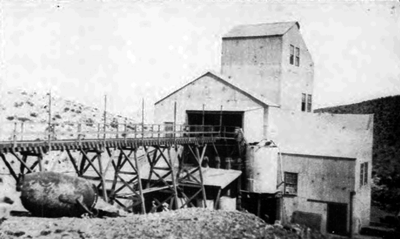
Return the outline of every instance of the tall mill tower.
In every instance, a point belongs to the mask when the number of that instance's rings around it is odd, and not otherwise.
[[[314,68],[312,58],[300,33],[300,26],[298,22],[280,22],[252,25],[244,25],[235,27],[222,37],[222,60],[221,73],[236,82],[245,85],[266,98],[279,105],[282,109],[308,112],[312,112],[312,103]]]

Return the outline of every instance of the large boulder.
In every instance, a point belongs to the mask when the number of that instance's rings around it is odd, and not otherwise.
[[[21,191],[21,200],[22,204],[33,216],[46,217],[70,217],[79,216],[92,210],[97,200],[97,194],[93,185],[88,181],[82,178],[66,175],[61,173],[49,172],[40,172],[36,173],[31,173],[22,176],[16,188]]]

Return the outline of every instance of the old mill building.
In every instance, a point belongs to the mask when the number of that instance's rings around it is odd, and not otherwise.
[[[348,235],[357,234],[360,228],[369,224],[370,216],[373,125],[373,115],[342,115],[313,113],[314,63],[300,32],[299,22],[279,22],[264,24],[236,26],[222,37],[222,56],[220,73],[208,71],[155,103],[155,119],[160,123],[167,123],[175,122],[179,124],[235,126],[241,128],[245,139],[245,152],[243,156],[240,150],[220,150],[218,157],[232,159],[237,163],[243,162],[243,175],[241,197],[241,206],[273,224],[274,220],[302,223],[328,234]],[[210,147],[206,154],[211,162],[216,156],[216,152]],[[176,114],[171,113],[176,106]]]

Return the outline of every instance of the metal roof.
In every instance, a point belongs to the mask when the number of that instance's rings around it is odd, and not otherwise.
[[[276,22],[272,23],[267,23],[252,25],[240,25],[235,27],[222,37],[223,39],[232,38],[258,37],[273,36],[277,36],[284,35],[289,29],[295,25],[299,28],[300,28],[300,26],[298,22]]]
[[[202,168],[203,178],[203,184],[206,186],[213,186],[222,188],[222,189],[226,187],[240,176],[242,172],[238,170],[217,169],[215,168]],[[149,174],[149,170],[147,170],[148,165],[144,167],[146,170],[142,170],[140,177],[143,179],[148,180]],[[198,180],[200,179],[199,171],[192,173],[192,176]],[[158,170],[157,173],[162,177],[168,172],[164,170]],[[152,174],[151,180],[157,180],[159,179],[156,175]],[[171,182],[171,177],[170,175],[164,178],[166,181]],[[178,171],[178,167],[174,167],[174,171],[176,172]],[[187,170],[191,172],[196,168],[192,168]]]

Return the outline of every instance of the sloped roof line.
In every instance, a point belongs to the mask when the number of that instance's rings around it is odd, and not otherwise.
[[[300,24],[296,21],[289,22],[276,22],[268,23],[241,25],[237,26],[233,28],[221,38],[225,39],[234,38],[253,37],[276,36],[280,36],[286,34],[295,24],[300,30]]]
[[[206,71],[206,72],[200,75],[200,76],[186,84],[176,90],[172,92],[155,103],[155,105],[156,105],[183,89],[189,85],[195,82],[203,77],[207,75],[209,75],[220,82],[241,93],[248,97],[257,103],[265,107],[266,106],[279,107],[279,105],[263,97],[259,96],[255,93],[251,93],[241,87],[238,86],[223,76],[215,72],[211,71]]]

